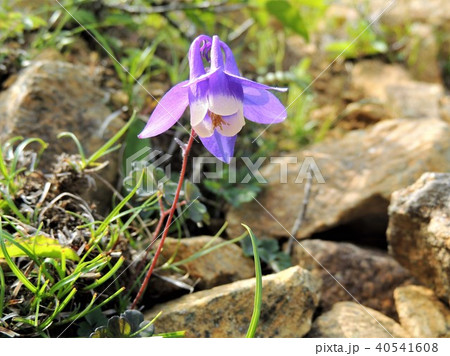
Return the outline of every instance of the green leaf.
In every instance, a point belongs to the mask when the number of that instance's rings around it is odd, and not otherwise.
[[[123,164],[122,168],[123,172],[130,173],[127,170],[126,163],[128,159],[132,159],[137,162],[140,159],[134,159],[130,156],[132,156],[139,152],[143,152],[143,157],[137,157],[144,160],[149,153],[146,149],[150,146],[150,139],[137,139],[138,134],[142,131],[145,126],[145,122],[139,120],[135,120],[130,126],[125,137],[124,144],[124,148],[122,160]]]
[[[297,33],[302,36],[307,40],[309,39],[308,31],[304,20],[300,14],[298,9],[294,7],[287,1],[280,1],[275,0],[266,2],[266,7],[267,11],[273,15],[279,20],[281,21],[283,25]]]
[[[208,217],[207,214],[207,210],[206,206],[197,200],[193,202],[192,202],[188,209],[187,210],[189,218],[193,221],[197,223],[204,221]]]
[[[252,242],[254,256],[255,268],[255,281],[256,279],[255,288],[255,292],[254,305],[252,317],[250,323],[246,336],[248,338],[253,338],[255,335],[259,320],[261,310],[262,298],[262,274],[261,265],[258,253],[257,242],[256,238],[253,233],[251,229],[246,225],[242,224],[248,232]]]
[[[279,252],[272,257],[274,257],[270,263],[272,267],[275,271],[280,271],[288,268],[292,266],[292,262],[290,256],[286,253],[281,251]]]
[[[164,184],[164,197],[166,200],[168,204],[173,204],[177,188],[177,183],[170,181],[169,181]]]
[[[279,271],[283,270],[292,266],[291,260],[289,255],[282,251],[280,251],[280,247],[277,240],[273,239],[257,239],[256,242],[259,254],[261,260],[266,263],[275,271]],[[245,239],[241,240],[241,246],[243,251],[246,256],[254,256],[252,242],[250,237],[246,237]]]
[[[102,326],[97,328],[96,328],[94,332],[90,334],[89,338],[108,338],[110,335],[108,328],[106,326]]]
[[[25,238],[19,237],[14,238],[14,243],[9,241],[5,241],[5,246],[9,256],[12,257],[22,257],[29,256],[24,250],[24,249],[39,257],[61,258],[62,257],[75,261],[79,261],[79,257],[74,250],[68,247],[64,247],[59,244],[58,240],[42,235],[38,235]],[[0,258],[5,258],[3,253],[0,249]],[[24,248],[21,248],[17,245],[20,245]]]
[[[125,318],[129,323],[131,326],[132,332],[137,332],[140,328],[140,324],[144,322],[144,315],[140,312],[136,310],[126,310],[125,312],[121,314],[121,317]]]
[[[131,333],[132,331],[130,323],[124,318],[122,317],[115,316],[111,318],[110,318],[107,325],[109,331],[112,335],[114,337],[128,337]]]
[[[185,197],[188,202],[192,201],[201,197],[201,194],[199,189],[195,184],[190,181],[186,179],[184,185],[184,191]]]

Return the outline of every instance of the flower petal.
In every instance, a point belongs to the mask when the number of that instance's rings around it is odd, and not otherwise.
[[[244,86],[244,115],[248,120],[263,124],[270,124],[282,122],[286,119],[287,115],[286,109],[276,96],[264,89],[257,89],[253,87]]]
[[[220,70],[209,78],[209,90],[208,94],[209,110],[219,115],[231,115],[237,112],[242,105],[243,99],[243,90],[241,85],[228,79],[226,75]]]
[[[243,86],[251,87],[259,89],[274,90],[282,92],[284,92],[288,90],[288,88],[273,87],[262,84],[234,74],[228,71],[224,71],[225,74],[229,80],[230,81],[234,83],[237,83]]]
[[[179,119],[185,110],[188,104],[188,88],[184,86],[187,82],[187,80],[176,85],[165,94],[156,107],[143,130],[138,136],[140,138],[146,138],[156,136],[166,131],[174,125]]]
[[[221,135],[229,137],[234,136],[241,131],[241,130],[245,124],[245,121],[242,106],[238,111],[238,112],[232,115],[228,116],[224,116],[223,119],[226,122],[220,126],[216,127],[216,129]]]
[[[207,114],[201,122],[194,126],[193,124],[193,128],[194,130],[198,135],[201,138],[211,137],[214,133],[214,127],[211,120],[210,116]]]
[[[194,84],[189,87],[189,102],[191,118],[191,125],[194,126],[198,125],[205,117],[208,110],[209,104],[207,95],[208,91],[209,85],[208,81],[205,81]]]
[[[237,136],[227,137],[220,135],[216,130],[211,137],[200,137],[200,139],[209,152],[220,160],[226,163],[230,163],[232,156],[233,158],[234,148]]]
[[[220,69],[218,68],[214,68],[216,69],[211,69],[206,73],[196,78],[191,79],[183,85],[186,87],[202,82],[208,79],[213,75]]]

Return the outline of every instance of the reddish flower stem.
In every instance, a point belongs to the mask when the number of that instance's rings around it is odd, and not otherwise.
[[[165,219],[169,214],[169,210],[165,211],[163,206],[162,203],[162,198],[161,196],[159,200],[160,206],[160,217],[157,225],[153,234],[153,238],[148,246],[146,247],[144,256],[143,256],[139,265],[137,269],[136,270],[136,275],[139,275],[143,268],[144,268],[146,259],[147,259],[148,254],[154,244],[158,238]],[[186,203],[185,199],[178,204],[177,203],[177,207],[184,206]]]
[[[173,203],[168,213],[168,217],[164,228],[160,242],[153,258],[152,263],[136,296],[131,306],[131,309],[135,309],[137,304],[141,298],[147,286],[154,269],[168,233],[178,202],[184,179],[186,173],[187,161],[188,156],[196,135],[194,130],[191,130],[189,141],[183,151],[183,159],[182,166],[178,183]],[[161,217],[158,225],[162,224],[164,217]],[[166,215],[165,212],[161,215]]]

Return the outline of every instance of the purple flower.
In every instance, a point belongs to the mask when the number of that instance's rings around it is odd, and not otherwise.
[[[211,37],[204,35],[200,35],[193,42],[189,50],[190,80],[181,82],[168,91],[156,107],[144,129],[138,137],[145,138],[156,136],[171,128],[179,119],[189,104],[191,125],[207,149],[215,156],[224,162],[229,163],[233,154],[237,134],[245,124],[244,117],[251,121],[263,124],[281,123],[287,116],[285,107],[281,103],[268,89],[283,91],[287,89],[267,86],[241,77],[231,49],[216,36]],[[210,68],[204,68],[203,59],[210,63]]]

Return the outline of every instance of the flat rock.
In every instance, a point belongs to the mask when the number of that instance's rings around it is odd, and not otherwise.
[[[81,143],[87,156],[92,154],[119,130],[122,125],[121,120],[116,119],[110,120],[113,116],[110,110],[106,105],[105,94],[97,84],[95,68],[54,60],[43,60],[33,62],[21,71],[16,79],[7,90],[0,93],[0,142],[4,142],[8,139],[17,136],[28,138],[36,137],[40,138],[49,144],[42,156],[38,167],[48,173],[57,160],[56,156],[64,153],[69,155],[78,152],[75,143],[69,138],[57,138],[58,134],[65,131],[73,132]],[[83,194],[84,199],[96,202],[98,210],[104,213],[108,211],[111,200],[110,191],[101,181],[97,181],[96,190],[91,189]],[[101,159],[110,161],[108,166],[99,172],[102,177],[114,185],[117,177],[117,165],[119,152],[115,151]]]
[[[340,225],[357,224],[371,232],[376,230],[383,237],[387,224],[387,210],[391,193],[396,190],[413,183],[423,173],[429,171],[444,172],[450,170],[450,125],[439,119],[429,119],[396,119],[383,121],[365,130],[358,130],[347,133],[342,139],[333,139],[312,146],[308,149],[288,156],[281,157],[281,162],[287,165],[286,183],[282,183],[280,164],[268,164],[259,171],[268,183],[255,201],[230,210],[227,215],[230,236],[238,236],[243,230],[241,223],[248,224],[259,237],[287,237],[301,207],[304,196],[305,170],[308,166],[319,170],[326,184],[318,183],[319,174],[313,173],[311,194],[306,217],[296,237],[304,238]]]
[[[321,338],[388,338],[392,336],[398,338],[409,337],[408,333],[396,322],[392,319],[377,311],[368,307],[364,307],[354,302],[340,302],[335,304],[331,310],[319,316],[314,322],[308,337]]]
[[[228,244],[190,262],[183,264],[180,268],[184,269],[192,279],[197,280],[196,288],[203,289],[208,289],[218,285],[229,283],[239,280],[246,279],[254,277],[254,260],[244,256],[242,249],[237,244]],[[190,257],[200,250],[208,243],[210,247],[226,242],[221,238],[215,238],[208,236],[202,236],[198,237],[179,239],[167,238],[165,242],[162,254],[167,260],[175,255],[174,261],[180,261]]]
[[[429,337],[434,338],[443,337],[447,338],[450,337],[450,311],[434,294],[432,290],[421,286],[411,285],[397,288],[394,293],[396,305],[401,325],[409,332],[412,337],[425,338]]]
[[[393,295],[395,288],[401,285],[412,283],[413,279],[407,270],[385,252],[378,250],[358,247],[349,243],[318,240],[303,240],[300,245],[295,243],[292,258],[293,262],[310,271],[323,281],[321,295],[320,306],[326,311],[339,301],[353,301],[352,296],[364,305],[375,309],[391,317],[397,317],[396,313]],[[339,281],[351,295],[350,295],[337,283],[335,279]]]
[[[60,61],[50,61],[44,60],[34,62],[20,72],[17,78],[8,89],[0,94],[0,140],[5,140],[15,136],[32,137],[39,137],[49,144],[41,160],[42,167],[49,167],[55,155],[63,153],[71,154],[77,152],[76,147],[72,140],[66,138],[58,140],[57,136],[60,132],[69,131],[77,136],[88,154],[92,153],[117,131],[121,124],[114,120],[107,128],[103,127],[105,121],[111,113],[105,102],[105,95],[95,83],[95,73],[92,68]]]
[[[424,284],[434,290],[438,297],[450,302],[450,173],[425,173],[412,185],[393,193],[391,203],[389,207],[389,225],[387,233],[390,252],[399,263],[410,270],[411,274]]]
[[[252,316],[255,284],[256,279],[252,278],[213,288],[213,289],[197,292],[163,304],[157,305],[146,313],[146,319],[150,319],[163,310],[163,314],[157,319],[155,325],[157,332],[166,332],[178,330],[186,330],[186,337],[245,337]],[[281,272],[263,277],[263,290],[261,314],[256,335],[260,337],[302,337],[310,330],[313,314],[319,301],[320,280],[313,276],[307,271],[295,266]]]

